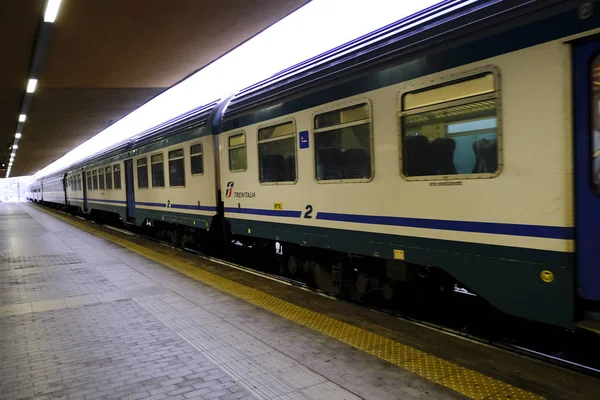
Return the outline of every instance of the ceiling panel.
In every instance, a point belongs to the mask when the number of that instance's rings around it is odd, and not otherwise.
[[[17,121],[25,88],[27,81],[31,55],[35,41],[36,33],[40,22],[44,4],[44,0],[33,0],[23,1],[9,0],[1,2],[0,11],[0,49],[1,53],[0,70],[0,167],[3,163],[7,164],[11,150],[8,149],[12,144],[17,125]],[[0,177],[4,176],[3,172],[0,172]]]
[[[161,0],[63,0],[51,40],[46,59],[23,131],[11,176],[32,174],[104,129],[110,124],[148,101],[167,88],[180,81],[305,4],[307,0],[179,0],[172,2]],[[9,48],[20,61],[8,69],[2,82],[1,102],[12,105],[0,110],[0,142],[6,150],[12,141],[25,85],[37,27],[43,14],[44,1],[23,1],[9,0],[2,3],[0,11],[4,33],[1,40],[12,44]],[[5,4],[10,4],[15,11],[12,16],[6,17]],[[8,158],[9,151],[0,152],[0,162]],[[20,25],[28,20],[28,30]],[[17,38],[14,43],[5,38]]]

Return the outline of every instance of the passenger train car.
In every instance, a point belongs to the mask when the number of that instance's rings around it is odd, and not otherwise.
[[[600,262],[596,251],[600,230],[600,113],[600,11],[598,1],[476,1],[446,1],[288,69],[222,100],[213,102],[34,183],[41,191],[42,201],[85,213],[117,216],[127,223],[152,227],[177,240],[239,242],[259,251],[277,253],[290,275],[308,274],[323,291],[359,296],[377,292],[390,301],[456,287],[466,288],[506,314],[568,328],[583,319],[600,319]]]

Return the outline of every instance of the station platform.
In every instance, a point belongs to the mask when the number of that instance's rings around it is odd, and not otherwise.
[[[440,332],[353,304],[309,292],[165,246],[149,240],[29,204],[0,203],[0,399],[122,399],[126,400],[193,399],[279,399],[283,400],[336,399],[590,399],[597,398],[598,379]]]

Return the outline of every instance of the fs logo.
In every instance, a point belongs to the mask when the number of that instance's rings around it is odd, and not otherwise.
[[[230,198],[232,196],[233,192],[234,183],[233,181],[229,181],[227,184],[226,195],[227,198]]]

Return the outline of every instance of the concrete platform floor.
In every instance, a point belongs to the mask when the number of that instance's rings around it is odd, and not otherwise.
[[[337,338],[282,317],[274,309],[247,302],[183,274],[65,222],[30,205],[0,203],[0,399],[8,399],[268,399],[373,399],[552,398],[545,389],[536,390],[536,382],[527,390],[508,384],[442,359],[418,356],[401,364],[385,361],[366,345],[356,345],[357,334]],[[569,397],[555,391],[557,398],[588,398],[596,380],[539,365],[553,382],[577,383]],[[240,280],[267,293],[280,283],[256,283],[239,271],[234,271],[231,285]],[[331,318],[327,306],[321,304],[318,296],[305,292],[303,302],[315,305],[317,319]],[[448,342],[430,340],[430,334],[412,330],[412,335],[438,349],[448,347]],[[379,349],[398,342],[374,333],[367,333],[369,340],[379,340]],[[485,357],[483,369],[493,375],[494,361],[507,362],[501,358]],[[350,326],[358,330],[365,325],[359,311]],[[281,297],[301,298],[288,287],[281,291]],[[421,351],[411,345],[398,344],[404,353]],[[174,258],[172,249],[164,248],[163,256]],[[353,307],[339,303],[338,312]],[[484,351],[475,344],[464,342],[479,352]],[[338,329],[345,323],[336,321],[333,325]],[[217,270],[219,265],[210,265],[207,270]],[[468,387],[468,379],[479,382]],[[149,246],[138,240],[136,246]],[[195,260],[181,253],[182,259]],[[466,365],[473,361],[464,356]]]

